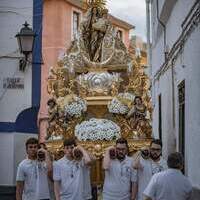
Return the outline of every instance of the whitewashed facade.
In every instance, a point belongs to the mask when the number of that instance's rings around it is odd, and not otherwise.
[[[180,151],[184,154],[185,160],[185,174],[188,176],[196,190],[196,196],[200,194],[200,172],[199,174],[200,160],[199,148],[200,144],[200,105],[199,101],[200,97],[200,0],[151,0],[151,32],[152,36],[151,41],[151,59],[152,97],[154,110],[153,113],[153,133],[155,138],[161,138],[163,142],[163,153],[165,158],[171,152],[176,151]]]
[[[8,187],[12,188],[15,184],[16,169],[18,164],[25,156],[25,144],[26,139],[33,136],[36,137],[38,133],[37,128],[37,113],[39,108],[40,94],[40,81],[41,53],[40,55],[41,47],[41,31],[42,1],[24,0],[1,0],[0,3],[0,68],[0,143],[0,156],[1,160],[0,169],[0,187],[2,192],[4,190],[9,193]],[[19,70],[19,60],[24,56],[20,54],[19,49],[15,35],[19,32],[25,22],[26,20],[37,35],[35,41],[35,45],[31,60],[24,72]],[[20,86],[15,83],[10,87],[8,83],[13,81],[17,81],[20,80]],[[0,199],[4,198],[1,193],[0,191]],[[10,189],[10,192],[15,191]]]

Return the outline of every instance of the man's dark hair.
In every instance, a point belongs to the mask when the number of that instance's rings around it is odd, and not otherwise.
[[[151,144],[156,144],[161,146],[162,149],[162,141],[159,139],[153,139],[150,144],[151,147],[153,145]]]
[[[126,139],[124,138],[120,138],[116,140],[116,145],[119,144],[126,144],[127,148],[128,147],[128,143]]]
[[[39,144],[38,139],[34,138],[30,138],[28,139],[27,139],[25,144],[26,146],[26,150],[28,146],[30,144],[38,144],[38,142]]]
[[[178,152],[174,152],[176,153],[171,153],[168,157],[167,164],[169,168],[171,168],[180,169],[183,165],[184,163],[182,154]]]
[[[69,146],[73,145],[76,146],[76,141],[74,137],[73,138],[65,139],[63,143],[64,148],[65,146]]]

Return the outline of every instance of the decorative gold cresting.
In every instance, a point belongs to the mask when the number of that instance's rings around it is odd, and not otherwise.
[[[82,1],[84,8],[88,9],[94,7],[96,7],[105,8],[106,4],[107,1],[105,0],[82,0]]]

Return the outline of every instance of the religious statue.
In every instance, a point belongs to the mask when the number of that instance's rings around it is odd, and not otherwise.
[[[48,107],[48,116],[49,114],[48,125],[47,134],[46,138],[47,140],[52,136],[56,137],[61,135],[64,134],[63,130],[67,128],[68,121],[71,120],[71,117],[65,112],[64,107],[65,106],[72,102],[74,98],[72,95],[67,95],[66,97],[65,95],[64,104],[62,101],[62,103],[57,100],[57,101],[53,98],[49,99],[47,103]],[[63,103],[64,105],[61,104]]]
[[[91,50],[91,60],[95,62],[101,62],[102,50],[102,46],[104,37],[106,33],[107,29],[110,24],[107,18],[108,14],[108,10],[107,9],[103,9],[100,14],[102,15],[98,18],[96,18],[96,22],[92,24],[92,28],[93,32],[92,32],[90,44]]]
[[[80,35],[79,42],[80,48],[84,51],[85,55],[88,55],[85,57],[88,57],[90,61],[99,63],[103,61],[101,56],[102,56],[103,41],[106,34],[108,27],[112,25],[111,24],[107,18],[108,14],[108,10],[106,9],[101,9],[97,7],[93,6],[95,7],[90,8],[87,12],[85,20],[81,23],[80,28]]]
[[[83,47],[82,48],[86,50],[89,56],[90,60],[92,60],[91,44],[92,32],[92,25],[96,22],[100,15],[100,9],[96,7],[89,8],[86,14],[85,21],[84,19],[80,26],[80,36],[83,41],[82,43]],[[94,34],[93,37],[94,39]]]
[[[108,11],[105,7],[103,1],[87,1],[88,8],[84,18],[80,25],[79,33],[77,37],[71,44],[71,45],[63,57],[63,61],[62,63],[64,67],[69,72],[72,67],[74,71],[79,71],[86,70],[94,68],[101,68],[116,65],[130,66],[132,60],[126,48],[121,39],[117,36],[117,32],[115,28],[109,20]]]
[[[130,119],[131,128],[136,129],[139,122],[141,120],[145,121],[146,113],[146,106],[143,104],[142,99],[140,96],[136,96],[133,103],[133,106],[128,113],[126,117],[126,118]]]
[[[46,139],[49,139],[53,133],[55,136],[56,132],[56,121],[57,121],[59,116],[58,112],[58,108],[56,102],[57,101],[53,98],[52,98],[48,100],[47,104],[49,108],[48,109],[49,118],[48,121],[48,129]]]
[[[60,128],[61,127],[65,129],[67,128],[68,122],[71,118],[70,119],[70,115],[69,117],[68,115],[64,110],[60,109],[58,109],[58,114],[59,118],[58,116],[58,122],[57,122]]]
[[[129,52],[122,40],[120,33],[114,25],[117,22],[109,14],[103,3],[106,0],[83,0],[88,5],[79,29],[77,36],[55,66],[50,69],[50,73],[48,77],[48,84],[47,88],[48,92],[53,98],[48,101],[49,125],[48,129],[47,142],[54,153],[57,159],[63,156],[63,140],[67,138],[77,137],[77,143],[82,145],[97,158],[96,165],[92,169],[93,179],[97,185],[102,182],[101,163],[102,158],[107,147],[114,144],[115,139],[121,137],[126,138],[129,143],[130,152],[134,152],[144,145],[149,145],[152,129],[149,114],[151,108],[148,79],[141,64],[137,62],[136,57]],[[82,158],[80,152],[75,151],[74,153],[77,160]]]

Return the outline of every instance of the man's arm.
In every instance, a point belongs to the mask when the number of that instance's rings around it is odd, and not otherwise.
[[[50,180],[53,181],[53,164],[51,159],[50,154],[47,150],[45,153],[45,161],[47,165],[47,174]]]
[[[131,200],[136,200],[137,195],[138,191],[138,171],[132,168],[131,171]]]
[[[143,167],[140,161],[141,156],[141,152],[138,152],[135,159],[134,160],[133,164],[133,168],[137,170],[143,170]]]
[[[16,184],[16,200],[22,200],[22,196],[24,187],[24,181],[17,181]]]
[[[108,170],[110,166],[111,159],[110,158],[110,150],[115,148],[112,146],[110,147],[108,147],[105,153],[103,161],[103,165],[102,166],[104,170]]]
[[[54,191],[56,200],[60,200],[60,181],[54,181]]]
[[[22,196],[24,188],[25,175],[23,165],[24,164],[20,163],[17,170],[16,183],[16,200],[22,200]]]
[[[157,180],[158,174],[154,174],[156,175],[153,175],[149,183],[143,193],[143,196],[144,200],[150,200],[154,199],[158,188]]]
[[[65,170],[61,168],[60,169],[59,161],[55,161],[53,164],[53,173],[54,187],[54,191],[56,200],[60,200],[60,187],[62,178],[61,175],[61,170]]]
[[[131,200],[136,200],[136,198],[138,190],[138,184],[136,182],[132,182],[131,191]]]
[[[81,146],[77,146],[78,149],[82,152],[84,161],[86,165],[92,164],[91,163],[92,161],[90,156],[86,150]]]
[[[47,171],[48,178],[52,181],[53,181],[53,166],[52,161],[50,155],[50,153],[45,149],[41,148],[39,151],[44,153],[45,155],[45,160]]]

